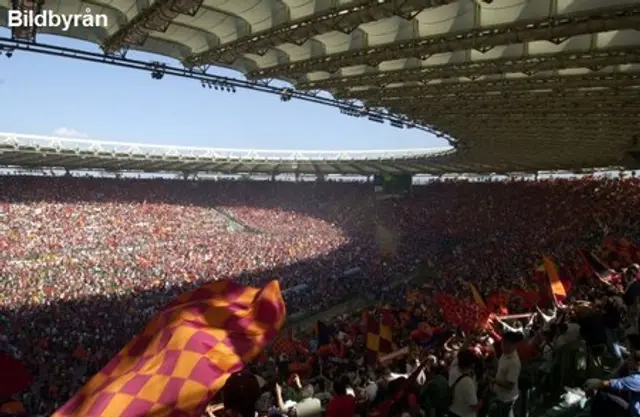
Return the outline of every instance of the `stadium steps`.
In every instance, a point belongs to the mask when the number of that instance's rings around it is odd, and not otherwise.
[[[231,232],[235,232],[257,234],[264,234],[264,232],[258,229],[249,226],[239,220],[234,216],[227,212],[217,207],[212,207],[215,212],[226,222],[228,230]]]

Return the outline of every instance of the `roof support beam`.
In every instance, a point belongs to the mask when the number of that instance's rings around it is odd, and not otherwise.
[[[357,163],[349,163],[348,165],[356,172],[360,175],[365,176],[369,176],[370,174],[370,172],[362,169],[362,167]]]
[[[321,178],[322,176],[322,178],[327,174],[320,169],[320,165],[314,161],[311,161],[310,164],[313,170],[316,177]]]
[[[640,26],[640,9],[635,5],[625,7],[617,6],[609,9],[585,10],[571,14],[555,16],[534,22],[522,22],[506,24],[489,28],[476,28],[460,33],[451,33],[382,45],[374,47],[303,60],[254,71],[247,75],[251,78],[272,78],[281,76],[294,77],[314,71],[331,71],[341,67],[361,65],[377,66],[381,62],[405,58],[412,56],[422,59],[433,54],[475,49],[480,50],[502,45],[522,43],[523,40],[536,41],[567,38],[599,31],[603,32],[624,29],[634,29]]]
[[[370,161],[355,161],[350,164],[360,166],[360,170],[367,173],[367,175],[374,175],[380,172],[380,170],[376,167],[372,165]]]
[[[203,0],[156,0],[152,5],[143,10],[111,36],[103,41],[102,48],[106,54],[111,54],[116,52],[131,45],[140,46],[144,44],[151,31],[165,32],[173,19],[174,19],[180,14],[185,14],[194,16],[202,5]]]
[[[490,113],[477,113],[466,116],[462,113],[449,115],[435,116],[437,121],[460,121],[460,126],[467,126],[471,123],[476,123],[480,125],[489,126],[495,125],[499,126],[512,121],[516,123],[523,121],[540,122],[549,121],[561,121],[566,122],[565,126],[570,126],[574,123],[578,126],[594,125],[631,124],[637,123],[638,119],[638,114],[624,114],[617,117],[614,115],[593,115],[585,120],[585,114],[593,114],[591,113],[573,113],[560,114],[553,112],[547,112],[542,111],[534,113],[512,113],[504,112],[497,118]],[[557,129],[558,125],[551,128]],[[600,119],[598,116],[604,116]]]
[[[423,161],[402,161],[402,164],[407,166],[414,171],[418,173],[437,174],[441,173],[441,170],[433,167],[429,160]]]
[[[364,100],[372,99],[381,104],[391,101],[404,100],[408,97],[421,97],[425,95],[456,94],[503,92],[530,90],[556,90],[590,88],[594,86],[613,88],[621,88],[640,85],[640,70],[604,74],[596,73],[548,77],[535,77],[520,79],[508,79],[480,80],[472,82],[455,82],[437,83],[420,86],[406,86],[384,89],[352,90],[340,98],[356,98]]]
[[[394,16],[400,16],[406,19],[411,19],[424,9],[453,2],[457,0],[398,0],[381,2],[376,0],[359,0],[318,12],[310,16],[281,24],[267,30],[252,34],[186,58],[184,62],[186,66],[195,66],[219,63],[231,64],[244,54],[250,53],[263,55],[269,50],[281,44],[288,43],[302,45],[315,36],[335,31],[349,34],[363,24]]]
[[[382,86],[392,83],[424,82],[428,80],[443,79],[454,77],[475,77],[498,74],[511,73],[523,73],[531,76],[542,71],[554,71],[571,68],[591,68],[595,70],[609,66],[622,65],[640,63],[640,52],[636,46],[605,50],[583,51],[572,51],[554,54],[514,57],[429,66],[391,71],[387,71],[373,74],[369,73],[351,76],[330,78],[325,80],[304,82],[297,85],[298,90],[324,90],[339,89],[357,86]]]
[[[401,113],[412,115],[418,115],[429,118],[438,117],[460,116],[467,117],[487,116],[491,115],[495,116],[499,116],[505,113],[513,114],[534,115],[557,114],[591,115],[594,117],[600,115],[603,117],[615,117],[619,115],[623,117],[631,116],[640,118],[640,103],[600,103],[552,102],[547,104],[533,104],[508,106],[508,104],[495,106],[468,106],[460,105],[459,107],[453,106],[449,107],[397,108]]]
[[[346,174],[352,174],[346,170],[339,165],[335,163],[329,163],[327,164],[333,171],[332,173],[345,175]]]
[[[401,174],[405,173],[390,164],[384,163],[384,164],[374,161],[369,160],[365,163],[367,166],[371,166],[375,169],[375,173],[379,173],[395,175]]]
[[[605,103],[614,103],[622,101],[633,101],[637,99],[639,93],[637,89],[624,89],[580,90],[554,91],[507,91],[496,94],[489,94],[485,92],[464,94],[453,94],[415,96],[407,97],[403,100],[392,100],[376,99],[368,100],[367,104],[372,107],[386,107],[392,110],[396,108],[422,108],[432,102],[445,106],[482,105],[490,106],[497,105],[509,106],[536,103],[547,103],[555,101],[568,102],[566,101],[580,102],[591,101]]]
[[[421,172],[422,171],[417,171],[410,165],[412,164],[408,164],[401,160],[398,160],[394,162],[385,162],[385,164],[383,165],[390,167],[399,171],[399,174],[404,175],[414,175]]]

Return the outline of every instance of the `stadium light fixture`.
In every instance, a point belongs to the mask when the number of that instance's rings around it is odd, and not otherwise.
[[[201,80],[201,87],[204,88],[208,87],[210,89],[214,89],[217,91],[224,91],[234,93],[236,92],[236,87],[231,84],[223,82],[213,81]]]
[[[10,58],[13,56],[14,48],[11,48],[0,46],[0,54],[1,56],[4,51],[6,57],[9,59]]]
[[[149,66],[151,70],[151,78],[154,79],[159,80],[163,78],[165,73],[166,64],[165,64],[158,62],[151,62],[150,61]]]

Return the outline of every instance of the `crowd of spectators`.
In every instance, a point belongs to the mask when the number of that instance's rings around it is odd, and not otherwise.
[[[426,263],[444,278],[430,283],[426,292],[444,292],[456,295],[468,290],[463,281],[472,281],[484,295],[509,285],[536,286],[531,277],[543,254],[554,255],[564,270],[572,271],[578,247],[595,248],[607,235],[624,236],[636,241],[640,235],[640,218],[636,215],[640,196],[640,181],[634,178],[601,180],[591,178],[536,181],[461,182],[447,181],[414,187],[412,195],[403,199],[377,200],[370,184],[153,180],[53,177],[1,176],[0,183],[0,309],[3,335],[22,353],[24,360],[38,378],[30,394],[45,414],[63,403],[75,389],[135,335],[154,313],[178,293],[213,279],[231,278],[256,286],[278,276],[284,289],[304,285],[304,290],[285,293],[289,314],[311,310],[322,310],[354,294],[370,293],[387,303],[403,303],[407,287],[389,285]],[[435,304],[423,300],[425,321],[436,327],[443,323]],[[582,298],[589,286],[575,286],[573,297]],[[344,272],[358,267],[363,274],[347,278]],[[381,375],[361,374],[363,384]]]

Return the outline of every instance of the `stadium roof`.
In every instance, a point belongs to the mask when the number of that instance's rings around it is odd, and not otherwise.
[[[437,174],[453,171],[454,167],[441,160],[451,153],[451,147],[424,149],[349,151],[321,151],[226,149],[142,144],[7,133],[0,133],[0,166],[40,167],[61,168],[80,170],[89,168],[113,171],[183,172],[262,173],[348,174],[370,175],[377,173],[397,174],[408,173],[426,173]],[[472,172],[469,168],[463,172]]]
[[[220,65],[240,70],[249,80],[282,79],[305,91],[327,90],[340,99],[362,101],[367,108],[383,108],[424,125],[428,125],[457,140],[457,154],[433,161],[438,170],[491,172],[572,169],[621,165],[640,127],[640,0],[151,0],[107,0],[44,2],[33,0],[0,0],[0,7],[39,11],[49,9],[58,14],[103,13],[109,17],[108,28],[82,28],[61,32],[59,28],[38,28],[39,32],[56,33],[99,43],[107,54],[116,53],[132,48],[176,58],[189,68]],[[34,41],[35,27],[13,28],[13,38]]]

